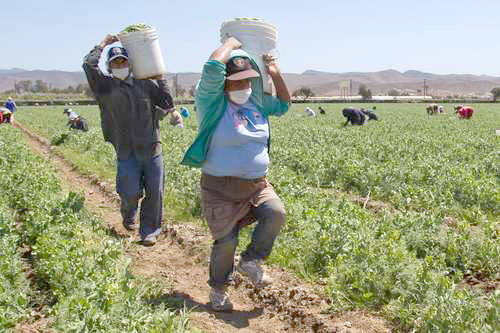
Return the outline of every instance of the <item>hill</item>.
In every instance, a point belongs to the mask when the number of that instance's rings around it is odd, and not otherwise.
[[[336,73],[308,70],[302,73],[284,73],[285,78],[290,90],[293,91],[303,86],[311,88],[316,95],[327,96],[340,94],[339,83],[346,80],[352,80],[353,95],[357,93],[360,84],[364,84],[376,95],[383,95],[392,89],[411,94],[422,94],[425,79],[429,94],[437,96],[451,96],[455,95],[468,96],[487,96],[493,87],[500,87],[500,77],[484,75],[458,74],[441,75],[411,70],[401,72],[390,69],[376,72],[358,72]],[[65,88],[69,86],[76,86],[81,83],[87,83],[83,71],[74,72],[53,70],[49,71],[39,70],[30,71],[17,68],[11,69],[0,69],[0,92],[13,89],[14,83],[23,80],[31,80],[34,84],[35,80],[42,80],[48,83],[52,88]],[[186,72],[177,74],[177,80],[179,85],[186,89],[196,84],[200,77],[200,73]],[[171,82],[175,74],[170,72],[167,76]]]

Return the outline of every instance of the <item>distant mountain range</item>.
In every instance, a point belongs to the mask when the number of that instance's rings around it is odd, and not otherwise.
[[[376,72],[363,72],[331,73],[312,70],[308,70],[300,74],[287,73],[283,75],[291,92],[301,87],[308,87],[318,96],[340,95],[339,83],[346,80],[352,80],[352,93],[356,95],[360,84],[364,84],[372,91],[373,95],[385,95],[389,90],[394,89],[414,95],[423,94],[424,79],[427,86],[427,90],[430,95],[441,96],[487,96],[493,87],[500,87],[500,77],[484,75],[456,74],[441,75],[411,70],[402,73],[395,70],[387,70]],[[41,70],[26,70],[18,68],[11,69],[0,69],[0,93],[14,88],[14,82],[22,80],[31,80],[34,84],[35,80],[42,80],[55,88],[64,88],[86,82],[85,74],[81,71],[74,72],[53,70],[49,71]],[[201,73],[185,73],[177,73],[178,84],[187,90],[198,81]],[[171,81],[175,74],[169,73],[168,77]]]

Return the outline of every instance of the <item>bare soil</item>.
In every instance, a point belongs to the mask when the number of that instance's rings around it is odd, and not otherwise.
[[[137,233],[128,231],[122,227],[119,206],[119,199],[111,184],[102,182],[91,176],[83,176],[72,163],[53,150],[46,140],[35,135],[18,123],[33,151],[51,161],[57,170],[62,182],[72,189],[84,190],[87,209],[102,218],[111,235],[124,239],[125,251],[132,259],[132,274],[158,280],[165,285],[164,294],[157,298],[148,301],[158,303],[166,303],[172,308],[181,309],[185,307],[190,311],[190,318],[193,325],[207,332],[348,332],[352,333],[365,332],[392,332],[393,328],[390,323],[372,314],[360,311],[356,311],[333,315],[329,314],[329,303],[317,287],[300,280],[290,273],[278,268],[269,266],[265,268],[275,281],[271,286],[261,289],[255,289],[251,283],[235,273],[229,295],[235,309],[229,313],[218,313],[211,310],[208,305],[209,287],[206,282],[208,278],[208,265],[211,240],[209,234],[198,226],[171,220],[167,218],[163,221],[162,232],[157,243],[152,247],[145,247],[138,244],[139,237]],[[35,332],[29,327],[22,328],[22,324],[18,329],[25,332]]]

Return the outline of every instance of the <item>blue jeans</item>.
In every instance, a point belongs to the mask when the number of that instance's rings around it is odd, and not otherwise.
[[[149,235],[159,236],[162,217],[163,195],[164,181],[163,158],[162,153],[150,159],[139,160],[132,153],[127,160],[117,159],[117,172],[116,183],[117,191],[121,199],[121,213],[124,221],[133,222],[137,211],[140,199],[144,196],[140,204],[140,226],[139,230],[140,234],[143,239]]]
[[[270,254],[275,240],[285,220],[285,209],[280,199],[274,199],[265,202],[256,208],[252,208],[252,212],[258,220],[252,236],[252,240],[247,249],[241,255],[241,260],[247,261],[264,259]],[[213,242],[209,272],[209,279],[208,283],[212,288],[223,289],[229,280],[230,276],[233,271],[235,251],[238,243],[238,237],[240,229],[238,225],[226,236]]]

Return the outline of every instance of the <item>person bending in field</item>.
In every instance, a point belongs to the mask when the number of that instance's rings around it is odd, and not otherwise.
[[[305,112],[306,116],[311,117],[315,117],[316,115],[314,111],[315,110],[313,110],[309,107],[307,107],[304,110],[304,114]]]
[[[441,110],[443,109],[441,105],[441,109],[440,110],[440,106],[436,104],[430,104],[426,109],[428,115],[436,115],[442,112]]]
[[[188,118],[189,116],[189,110],[185,107],[181,107],[180,110],[180,114],[181,114],[183,118]]]
[[[347,126],[350,121],[351,125],[363,125],[365,121],[365,114],[360,110],[351,107],[347,108],[344,108],[342,111],[343,116],[346,118],[346,123],[342,126]]]
[[[459,105],[454,107],[455,109],[455,113],[457,113],[460,119],[470,119],[472,116],[474,112],[473,108],[469,106],[468,106]]]
[[[10,114],[8,117],[9,123],[13,123],[14,119],[14,115],[17,110],[17,106],[13,99],[9,96],[6,101],[4,106],[9,110],[10,110]]]
[[[374,113],[374,111],[369,109],[367,110],[363,108],[362,107],[360,111],[364,114],[364,115],[368,117],[368,120],[374,120],[378,121],[378,115]]]
[[[1,121],[0,123],[11,123],[11,117],[12,113],[8,108],[4,107],[0,107],[0,117]]]
[[[326,112],[321,106],[319,107],[318,108],[318,109],[321,115],[325,115],[326,113]]]
[[[210,306],[214,311],[230,311],[233,307],[226,293],[234,263],[234,257],[240,230],[246,225],[258,220],[249,245],[242,254],[237,269],[240,273],[249,278],[258,289],[272,283],[271,279],[262,268],[260,262],[270,254],[275,240],[285,220],[285,212],[284,205],[266,178],[269,162],[269,149],[270,141],[269,116],[280,116],[289,110],[291,98],[281,73],[273,57],[264,54],[263,61],[276,89],[277,97],[264,94],[261,75],[254,59],[240,48],[241,44],[236,38],[230,37],[218,48],[212,54],[204,66],[196,95],[197,116],[200,125],[197,138],[185,154],[182,164],[202,168],[201,185],[201,201],[202,213],[207,222],[214,241],[212,246],[209,270]]]
[[[80,116],[70,108],[67,108],[62,112],[68,116],[68,124],[70,128],[84,131],[88,131],[88,127],[86,119]]]
[[[176,110],[164,76],[141,80],[135,78],[131,75],[127,52],[124,48],[112,46],[107,53],[107,68],[111,76],[106,75],[99,69],[98,64],[104,47],[117,41],[116,36],[107,35],[104,40],[94,47],[84,59],[83,68],[100,109],[102,130],[105,140],[114,146],[117,156],[116,189],[121,199],[121,210],[123,226],[130,231],[135,229],[135,218],[140,199],[140,224],[139,231],[143,245],[149,246],[154,245],[159,234],[162,217],[164,177],[163,161],[159,122],[167,113]]]

